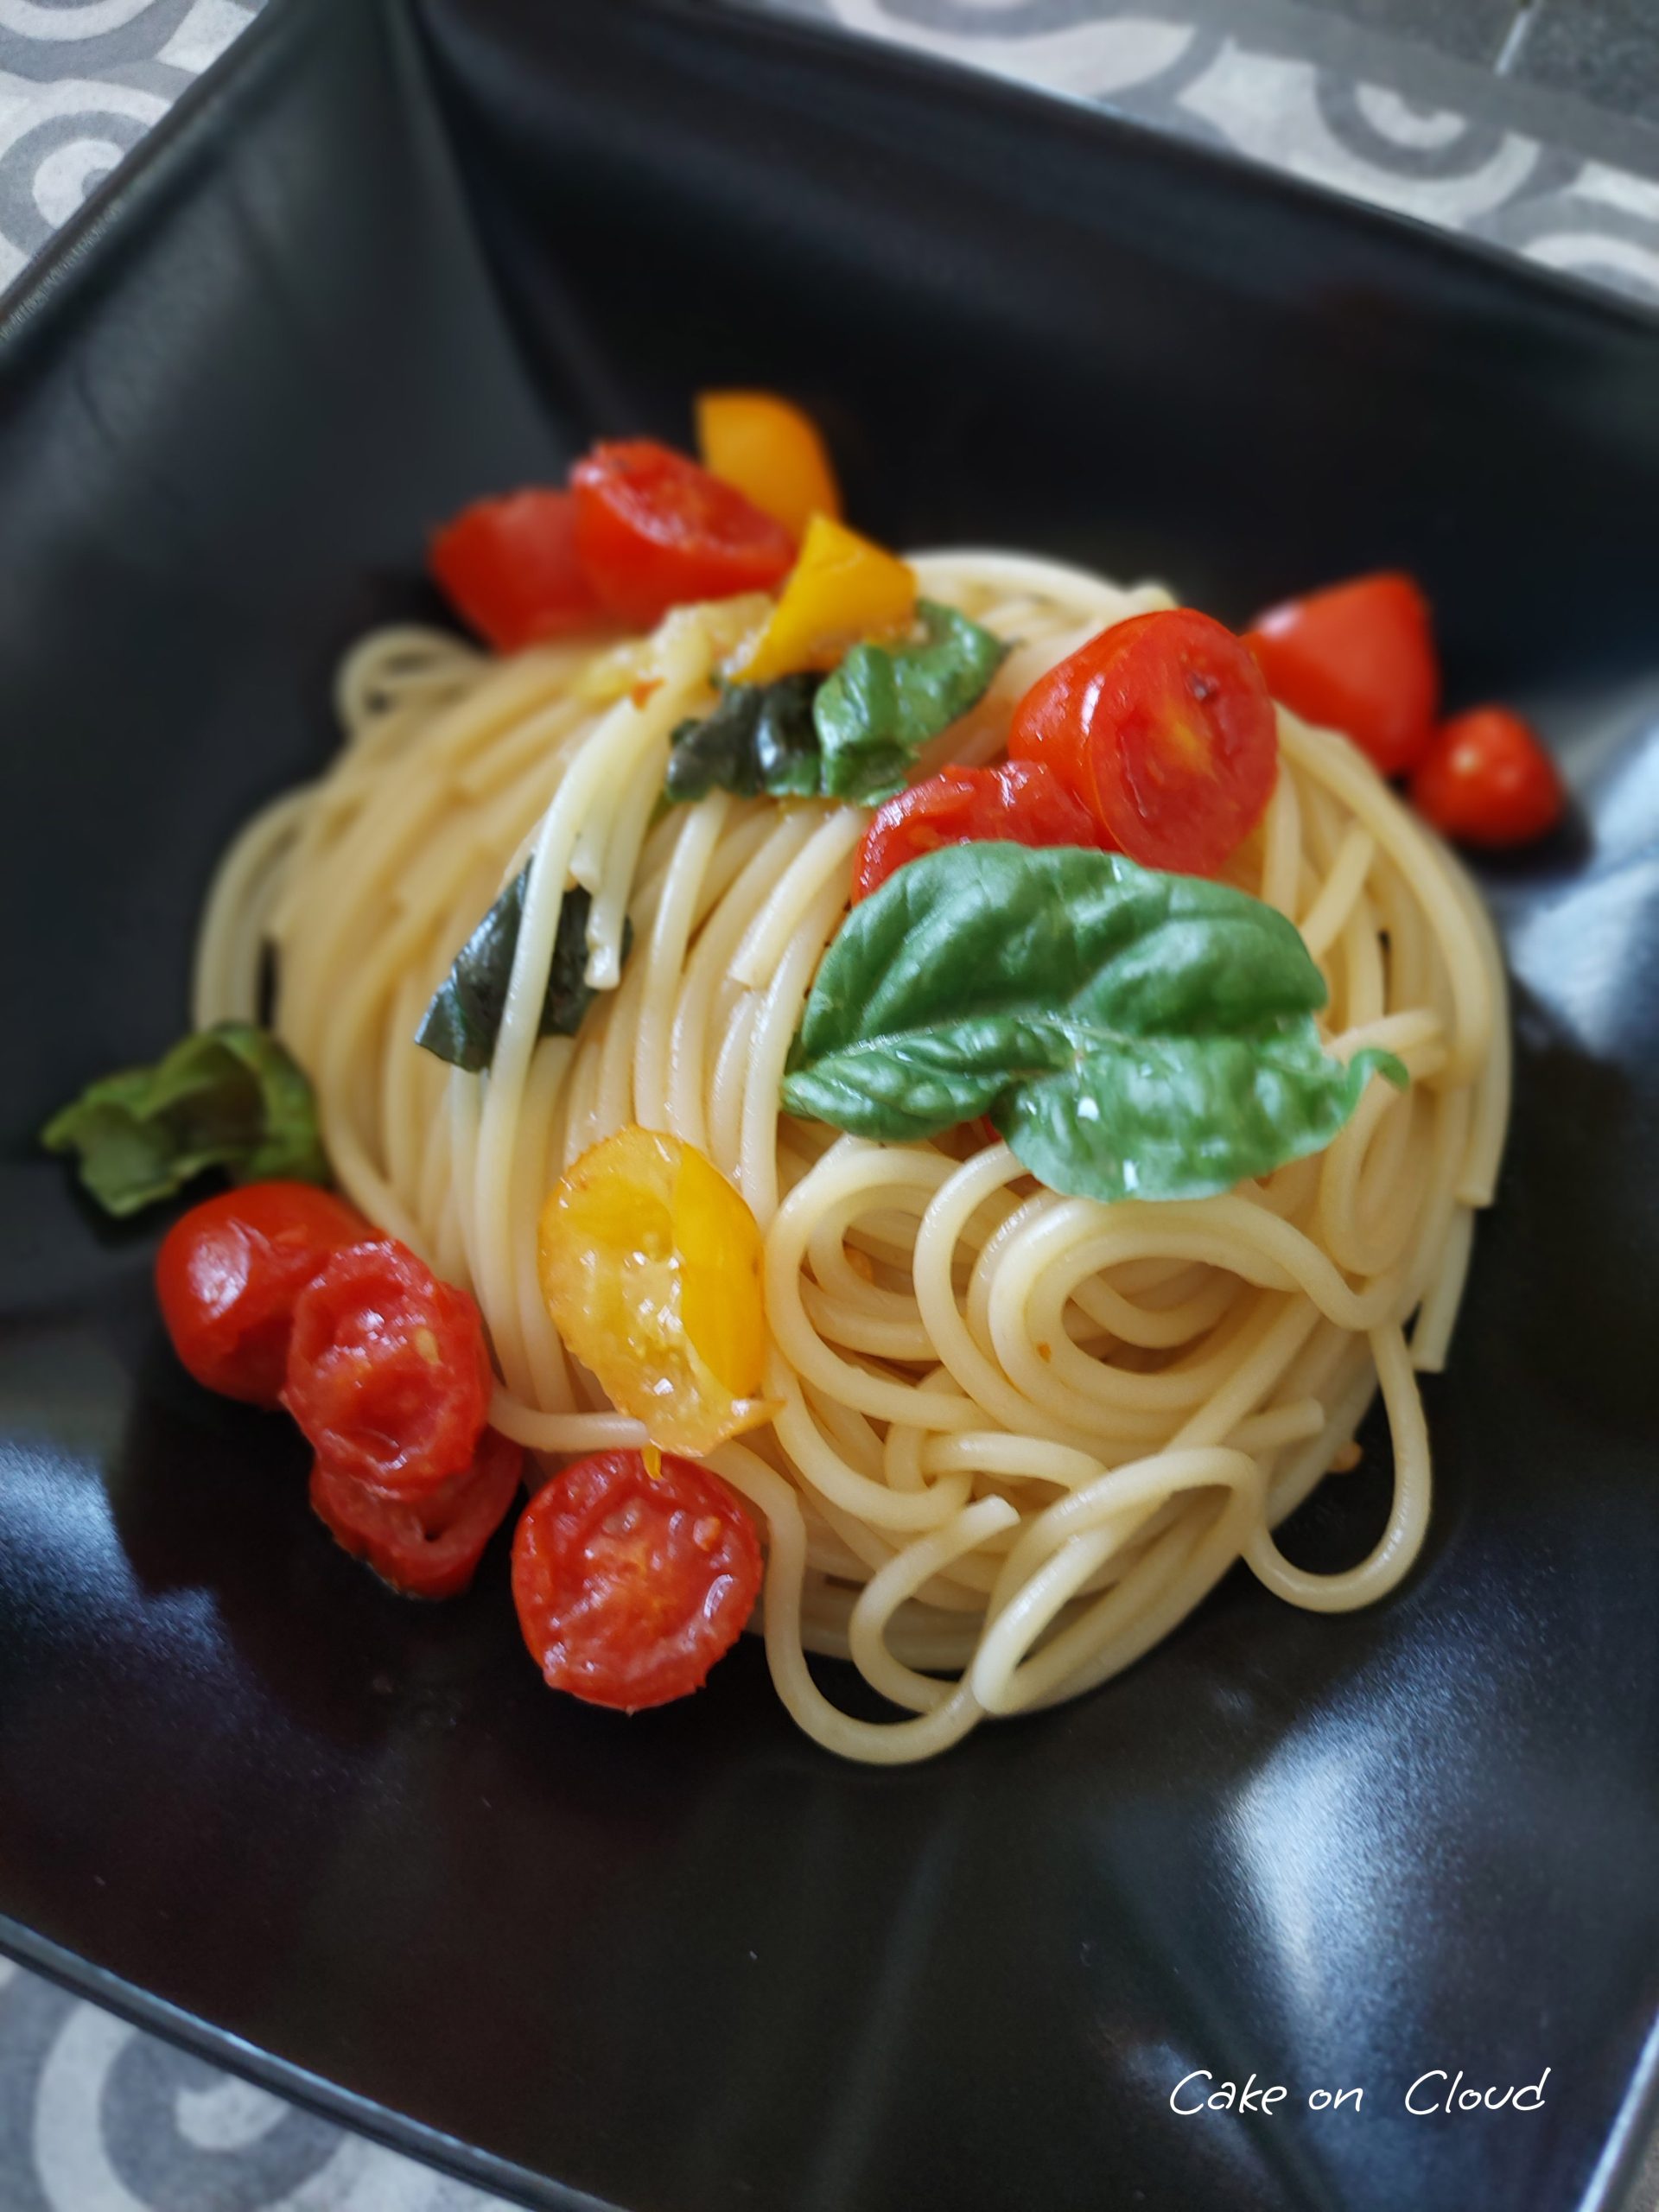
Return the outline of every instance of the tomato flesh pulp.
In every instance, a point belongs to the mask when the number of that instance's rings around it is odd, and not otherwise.
[[[760,1592],[764,1568],[755,1531],[729,1489],[709,1471],[676,1455],[664,1455],[654,1476],[638,1451],[619,1451],[578,1461],[548,1483],[525,1509],[514,1537],[512,1582],[522,1633],[548,1684],[594,1703],[632,1712],[671,1701],[701,1687],[712,1666],[736,1641]]]
[[[1017,760],[994,768],[950,767],[887,800],[877,811],[861,843],[854,874],[854,901],[868,897],[898,868],[930,850],[970,842],[1004,841],[1034,846],[1065,845],[1097,846],[1107,841],[1100,824],[1046,763]]]
[[[538,1253],[542,1287],[553,1323],[575,1356],[591,1370],[616,1406],[645,1423],[655,1444],[696,1455],[766,1417],[770,1409],[760,1398],[766,1347],[759,1229],[741,1197],[696,1149],[662,1133],[628,1127],[589,1149],[567,1172],[543,1209]]]
[[[1188,874],[1215,874],[1262,816],[1277,778],[1277,734],[1274,708],[1259,671],[1238,639],[1213,620],[1188,608],[1133,617],[1100,633],[1037,681],[1015,709],[1009,741],[1011,758],[1044,763],[1087,808],[1108,842],[1143,865]]]
[[[437,1280],[410,1249],[390,1239],[359,1244],[334,1255],[296,1301],[283,1400],[318,1454],[337,1470],[394,1497],[417,1497],[469,1466],[485,1423],[493,1382],[479,1310],[467,1294]]]

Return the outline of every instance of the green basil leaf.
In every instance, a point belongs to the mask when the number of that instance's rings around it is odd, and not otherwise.
[[[48,1150],[78,1154],[79,1180],[106,1211],[121,1217],[173,1195],[207,1168],[223,1168],[238,1183],[283,1178],[325,1184],[331,1179],[319,1135],[314,1094],[305,1074],[274,1036],[255,1026],[228,1021],[185,1038],[153,1067],[124,1070],[94,1082],[48,1124],[41,1139]]]
[[[531,864],[527,863],[493,905],[457,956],[448,975],[429,1003],[416,1036],[416,1042],[452,1065],[476,1073],[490,1065],[505,1007],[522,919]],[[563,893],[538,1034],[575,1036],[595,993],[584,979],[588,955],[587,932],[592,898],[586,889],[573,887]],[[621,955],[626,961],[632,946],[632,925],[625,919]]]
[[[744,798],[757,797],[761,788],[755,753],[755,735],[763,687],[736,684],[727,689],[709,715],[682,721],[672,733],[664,791],[671,800],[692,803],[718,788]]]
[[[986,690],[1007,650],[1007,645],[954,608],[923,600],[917,609],[925,632],[922,643],[909,646],[855,645],[817,693],[813,718],[823,755],[822,791],[828,797],[874,804],[902,790],[919,748],[975,704]]]
[[[671,801],[694,801],[719,788],[747,798],[760,794],[817,796],[820,791],[820,753],[812,718],[812,700],[823,679],[817,674],[798,672],[763,685],[731,683],[709,715],[683,721],[672,734],[665,789]]]
[[[817,673],[797,673],[760,687],[741,687],[759,690],[759,707],[753,727],[753,757],[760,789],[772,796],[817,797],[821,791],[821,753],[814,721],[814,702],[823,680]]]
[[[823,797],[875,804],[904,787],[920,747],[979,700],[1007,649],[1001,641],[956,610],[925,601],[918,607],[925,637],[915,645],[859,645],[849,650],[835,674],[796,673],[763,685],[730,684],[709,715],[683,721],[673,734],[665,787],[671,800],[695,801],[717,787],[747,798],[756,795]]]
[[[1027,1168],[1053,1190],[1103,1199],[1192,1198],[1213,1194],[1327,1145],[1349,1117],[1373,1071],[1403,1086],[1407,1071],[1392,1055],[1367,1049],[1345,1065],[1323,1051],[1313,1018],[1326,997],[1321,976],[1294,926],[1270,906],[1222,883],[1145,869],[1121,856],[1078,849],[979,843],[941,849],[910,862],[852,911],[822,962],[782,1085],[785,1109],[870,1138],[913,1141],[987,1113]]]

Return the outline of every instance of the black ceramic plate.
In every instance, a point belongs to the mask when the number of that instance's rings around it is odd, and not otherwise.
[[[1659,330],[1650,318],[1101,118],[793,29],[646,0],[286,0],[15,302],[0,334],[5,1101],[0,1422],[0,1936],[20,1955],[264,2077],[543,2205],[593,2196],[650,2211],[1330,2207],[1550,2212],[1616,2202],[1639,2130],[1659,1989]],[[1517,696],[1539,710],[1581,794],[1581,828],[1490,879],[1517,978],[1518,1101],[1501,1204],[1484,1226],[1452,1373],[1428,1386],[1439,1497],[1426,1560],[1390,1604],[1334,1621],[1281,1608],[1241,1575],[1129,1677],[1052,1716],[986,1730],[936,1765],[887,1773],[841,1765],[793,1733],[747,1648],[689,1706],[627,1723],[547,1696],[518,1644],[499,1553],[468,1600],[430,1612],[385,1596],[309,1521],[296,1437],[194,1389],[171,1361],[148,1294],[155,1227],[103,1228],[29,1135],[92,1071],[149,1053],[181,1027],[191,923],[214,853],[253,804],[327,755],[330,664],[367,620],[415,605],[424,527],[471,493],[555,471],[596,429],[683,430],[692,389],[739,378],[796,391],[830,427],[857,517],[898,543],[996,540],[1161,575],[1230,617],[1289,588],[1387,561],[1417,569],[1439,607],[1454,694]],[[1482,2087],[1546,2082],[1540,2110],[1414,2119],[1402,2092],[1435,2067]],[[1357,1554],[1382,1510],[1378,1472],[1314,1505],[1300,1543]],[[1171,2088],[1193,2068],[1289,2089],[1275,2112],[1176,2116]],[[1310,2111],[1308,2092],[1358,2087],[1360,2110]]]

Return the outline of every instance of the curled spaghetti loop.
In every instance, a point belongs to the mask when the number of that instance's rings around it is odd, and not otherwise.
[[[1377,1083],[1325,1154],[1205,1201],[1105,1206],[1039,1189],[1003,1144],[871,1144],[779,1116],[779,1078],[819,960],[844,912],[863,810],[720,795],[656,816],[672,728],[708,706],[736,615],[719,607],[679,610],[632,652],[646,683],[602,684],[580,644],[492,660],[441,634],[404,629],[366,639],[342,667],[336,695],[348,742],[330,772],[253,821],[223,863],[204,918],[194,982],[198,1021],[254,1015],[274,948],[278,1031],[315,1078],[329,1155],[353,1199],[480,1300],[500,1373],[493,1421],[545,1459],[643,1440],[563,1352],[537,1288],[536,1222],[550,1183],[584,1147],[632,1121],[701,1147],[743,1194],[763,1230],[773,1421],[712,1456],[765,1527],[769,1561],[760,1625],[779,1695],[810,1736],[847,1758],[896,1764],[941,1751],[982,1719],[1070,1698],[1127,1666],[1167,1634],[1239,1560],[1286,1603],[1336,1611],[1379,1598],[1410,1567],[1430,1510],[1430,1457],[1415,1375],[1445,1362],[1469,1260],[1473,1211],[1491,1202],[1507,1120],[1510,1058],[1503,973],[1490,926],[1463,873],[1344,741],[1281,715],[1280,779],[1266,816],[1227,874],[1296,921],[1330,988],[1326,1033],[1338,1052],[1384,1045],[1411,1069],[1406,1094]],[[1172,601],[1039,559],[973,550],[918,556],[921,585],[1013,642],[990,690],[922,764],[995,758],[1014,702],[1035,677],[1097,629]],[[535,860],[493,1066],[482,1077],[448,1069],[411,1042],[423,1006],[483,911],[530,855]],[[1370,1555],[1342,1574],[1311,1575],[1283,1556],[1273,1529],[1340,1459],[1380,1383],[1394,1439],[1393,1505]],[[563,887],[588,888],[590,1013],[575,1039],[536,1035]],[[812,1677],[808,1653],[847,1657],[903,1717],[881,1724],[844,1713]]]

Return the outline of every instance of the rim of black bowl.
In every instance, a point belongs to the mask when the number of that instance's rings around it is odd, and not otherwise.
[[[700,36],[823,54],[868,74],[938,87],[940,97],[1120,146],[1331,223],[1393,238],[1455,270],[1473,265],[1528,296],[1554,300],[1569,311],[1649,333],[1659,329],[1659,308],[1571,273],[1525,261],[1510,249],[1342,193],[1073,94],[1030,86],[977,66],[868,37],[838,22],[765,12],[752,0],[606,0],[604,4],[696,28]],[[626,2208],[503,2159],[337,2084],[180,2007],[2,1913],[0,1953],[135,2025],[372,2140],[504,2197],[560,2212],[626,2212]],[[97,275],[103,258],[120,250],[123,226],[161,189],[175,148],[205,137],[293,16],[351,0],[270,0],[231,48],[188,89],[0,298],[0,359],[29,345],[33,329]],[[1659,2021],[1656,2023],[1575,2212],[1649,2212],[1630,2193],[1659,2126]],[[359,6],[399,9],[404,0],[354,0]],[[592,4],[592,0],[550,0],[550,20],[559,6]]]

